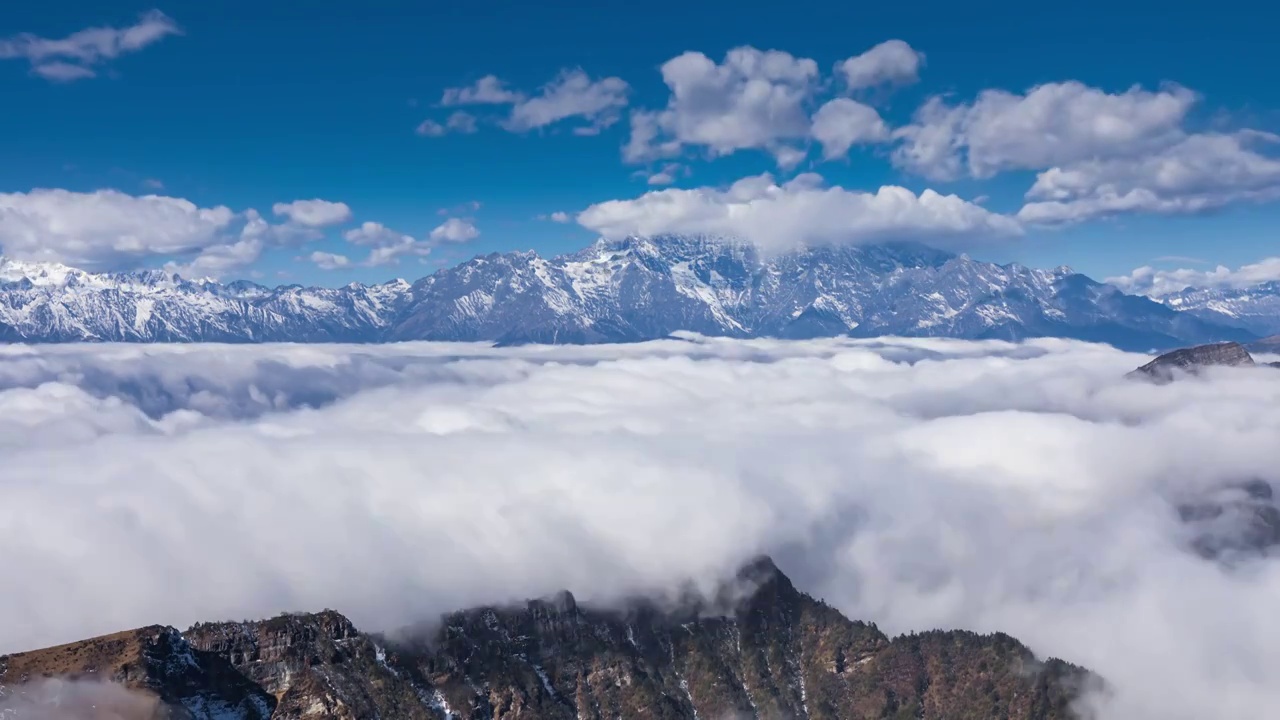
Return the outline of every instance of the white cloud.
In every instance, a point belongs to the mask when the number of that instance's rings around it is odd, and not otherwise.
[[[120,268],[148,257],[192,253],[222,242],[234,224],[245,218],[224,206],[202,208],[185,199],[153,195],[133,196],[114,190],[101,190],[89,193],[73,192],[61,189],[36,189],[29,192],[0,194],[0,246],[5,254],[18,259],[60,262],[87,268]]]
[[[287,225],[271,225],[256,210],[248,209],[240,216],[243,221],[238,236],[227,233],[218,237],[215,242],[200,249],[199,253],[189,260],[171,260],[164,265],[165,271],[196,279],[217,279],[228,273],[243,269],[256,262],[267,247],[299,244],[315,238],[313,230]]]
[[[810,128],[806,106],[819,75],[817,64],[812,59],[798,58],[780,50],[761,51],[748,46],[731,50],[719,65],[700,52],[687,52],[664,63],[660,70],[671,95],[665,110],[632,112],[631,138],[624,150],[625,159],[635,163],[676,156],[687,146],[703,148],[714,158],[746,149],[762,149],[773,153],[784,163],[795,164],[797,150],[788,143],[805,139]]]
[[[124,54],[138,51],[168,36],[182,33],[174,21],[156,9],[141,15],[137,23],[124,28],[98,27],[81,30],[61,39],[48,39],[25,33],[0,39],[0,59],[26,59],[30,64],[34,73],[48,80],[66,82],[95,76],[94,66],[103,64]]]
[[[416,240],[413,236],[397,232],[378,222],[366,221],[359,226],[344,233],[344,239],[350,243],[370,248],[369,255],[361,264],[370,267],[396,263],[401,256],[409,255],[422,257],[430,254],[433,248],[438,243],[437,239]]]
[[[440,105],[447,106],[493,104],[508,104],[515,103],[524,98],[521,94],[507,89],[504,82],[492,74],[479,79],[473,85],[466,87],[445,89]]]
[[[1159,269],[1149,266],[1138,267],[1128,275],[1109,278],[1105,281],[1130,293],[1161,297],[1190,288],[1209,289],[1241,289],[1268,282],[1280,281],[1280,257],[1272,257],[1234,269],[1221,265],[1213,269]]]
[[[309,228],[321,228],[349,221],[352,217],[352,213],[349,207],[345,203],[328,201],[319,199],[299,200],[288,203],[277,203],[273,205],[272,210],[275,215],[287,217],[292,223]]]
[[[920,67],[924,64],[924,55],[902,40],[893,39],[881,43],[860,55],[846,59],[837,65],[837,69],[843,76],[847,87],[851,90],[859,90],[885,84],[909,84],[918,80]]]
[[[558,223],[569,223],[572,219],[570,215],[563,211],[554,211],[547,217],[550,221]]]
[[[479,232],[475,225],[466,220],[458,218],[450,218],[430,232],[429,237],[432,241],[451,243],[465,243],[479,236]]]
[[[503,126],[514,133],[542,128],[569,118],[583,118],[589,125],[574,127],[575,134],[594,134],[617,121],[619,110],[627,105],[629,88],[627,83],[616,77],[607,77],[593,82],[583,70],[567,70],[542,88],[537,95],[521,99],[515,103]]]
[[[893,154],[898,166],[934,179],[953,179],[964,171],[981,179],[1009,169],[1041,169],[1099,158],[1138,156],[1173,143],[1182,138],[1181,123],[1198,96],[1189,90],[1174,85],[1154,92],[1135,87],[1116,95],[1073,81],[1040,85],[1020,96],[1003,90],[984,90],[972,104],[950,105],[936,97],[919,108],[912,124],[896,131],[903,143]]]
[[[417,134],[430,137],[440,137],[452,132],[467,134],[475,133],[477,129],[477,118],[469,113],[462,111],[456,111],[449,116],[443,124],[430,119],[424,120],[416,129]]]
[[[797,244],[856,243],[911,239],[940,244],[962,237],[1016,236],[1022,231],[1014,219],[991,212],[957,197],[926,190],[918,196],[906,188],[886,186],[873,193],[824,186],[819,176],[805,173],[779,186],[769,174],[741,179],[727,189],[709,188],[653,190],[633,200],[613,200],[593,205],[578,215],[578,223],[607,237],[660,235],[669,233],[722,235],[744,238],[764,247],[783,248]]]
[[[665,163],[658,171],[648,175],[646,179],[647,184],[653,186],[662,186],[674,184],[679,176],[688,172],[686,167],[678,163]]]
[[[887,141],[890,136],[890,129],[874,108],[847,98],[837,98],[824,104],[813,117],[811,133],[813,138],[822,144],[824,158],[830,160],[846,156],[850,148],[856,144],[877,143]]]
[[[600,604],[635,592],[671,590],[690,577],[706,588],[756,552],[771,552],[799,586],[892,633],[940,627],[1009,632],[1038,652],[1090,666],[1109,683],[1101,720],[1243,718],[1278,705],[1280,560],[1270,557],[1224,568],[1192,554],[1173,500],[1241,477],[1276,479],[1280,373],[1229,369],[1168,387],[1125,381],[1122,374],[1144,359],[1100,346],[1052,340],[1017,345],[932,340],[812,341],[677,340],[618,346],[495,349],[479,345],[419,343],[382,346],[76,346],[7,348],[0,356],[0,541],[7,573],[25,579],[0,593],[0,615],[24,620],[0,626],[0,653],[149,624],[264,616],[286,610],[341,609],[368,630],[387,630],[458,607],[568,590]]]
[[[60,61],[56,61],[35,66],[32,70],[33,73],[47,80],[55,82],[69,82],[81,79],[96,77],[97,73],[90,68]]]
[[[345,268],[351,264],[349,258],[344,255],[321,251],[315,251],[310,254],[309,259],[320,268],[324,270],[331,270]]]
[[[465,243],[478,236],[480,232],[469,221],[456,218],[450,218],[430,232],[426,238],[420,239],[397,231],[378,222],[368,221],[343,233],[343,239],[353,245],[368,249],[368,255],[358,264],[367,268],[398,263],[400,258],[407,256],[426,257],[441,243]],[[346,267],[351,263],[347,257],[326,252],[316,252],[311,255],[311,260],[325,269]],[[465,206],[479,208],[478,201]]]
[[[1252,146],[1275,143],[1280,139],[1272,135],[1247,131],[1233,134],[1210,133],[1191,135],[1168,147],[1138,158],[1094,159],[1063,167],[1055,167],[1041,173],[1027,195],[1030,201],[1019,211],[1019,217],[1028,222],[1045,223],[1066,223],[1125,212],[1188,213],[1217,208],[1234,202],[1271,200],[1280,197],[1280,160],[1259,153]]]
[[[618,121],[620,109],[627,105],[630,88],[626,82],[614,76],[593,81],[582,69],[566,69],[532,96],[507,89],[505,83],[493,75],[485,76],[469,87],[447,89],[440,103],[445,106],[468,105],[512,105],[509,114],[497,123],[510,132],[527,132],[575,118],[583,119],[587,124],[574,126],[573,133],[580,135],[594,135]],[[476,132],[477,117],[456,111],[444,125],[432,120],[424,121],[418,128],[419,135],[440,136],[450,132]]]

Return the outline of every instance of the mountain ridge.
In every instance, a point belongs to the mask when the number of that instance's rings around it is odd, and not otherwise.
[[[626,608],[599,609],[581,605],[569,594],[507,606],[484,606],[446,614],[434,630],[395,638],[363,633],[337,611],[283,615],[263,621],[199,623],[184,631],[156,626],[0,658],[0,717],[25,717],[3,709],[30,696],[45,675],[72,682],[108,680],[142,696],[156,717],[209,720],[428,718],[466,719],[545,718],[903,718],[1003,717],[1012,720],[1055,720],[1084,717],[1079,705],[1086,692],[1102,687],[1087,671],[1059,660],[1041,660],[1008,635],[936,630],[889,639],[872,624],[849,620],[831,607],[797,590],[769,559],[749,563],[711,599],[691,599],[672,608],[639,601]]]
[[[414,340],[471,340],[501,344],[623,342],[656,339],[684,330],[712,336],[801,338],[843,335],[905,335],[1007,340],[1051,336],[1108,342],[1126,349],[1145,350],[1224,340],[1248,341],[1257,338],[1251,331],[1195,316],[1140,296],[1132,296],[1063,267],[1042,271],[1017,264],[998,265],[908,242],[858,246],[815,246],[767,256],[747,242],[698,235],[600,240],[579,251],[546,259],[532,251],[484,254],[415,281],[325,288],[288,285],[271,288],[250,282],[193,281],[158,271],[92,274],[64,267],[0,261],[0,340],[15,342],[117,341],[128,342],[380,342]]]
[[[1212,288],[1192,287],[1161,297],[1159,301],[1176,310],[1194,315],[1213,323],[1241,328],[1261,337],[1280,335],[1280,281],[1271,280],[1240,288]]]

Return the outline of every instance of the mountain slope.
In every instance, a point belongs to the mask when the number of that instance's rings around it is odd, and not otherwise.
[[[1249,331],[1178,312],[1149,299],[1128,295],[1064,268],[1045,270],[981,262],[910,243],[806,248],[775,256],[763,256],[754,246],[726,238],[667,237],[598,242],[580,252],[547,260],[531,252],[485,255],[408,284],[402,281],[373,286],[353,284],[339,288],[265,287],[251,283],[195,282],[157,272],[91,274],[59,266],[0,262],[0,340],[33,342],[98,341],[222,342],[457,340],[492,341],[502,344],[621,342],[653,339],[681,330],[717,336],[802,338],[846,334],[1018,339],[1045,335],[1102,341],[1138,350],[1256,337]]]
[[[119,683],[167,702],[168,718],[258,718],[265,702],[273,718],[456,718],[460,719],[657,718],[1007,718],[1011,720],[1053,720],[1077,717],[1071,705],[1094,679],[1081,669],[1056,660],[1038,662],[1027,649],[1009,636],[934,631],[890,640],[872,625],[850,621],[828,606],[796,590],[771,562],[764,558],[744,568],[713,603],[690,601],[672,609],[641,603],[624,612],[581,608],[568,594],[511,608],[477,608],[445,616],[436,630],[393,640],[362,634],[337,612],[284,616],[263,622],[198,624],[181,636],[164,629],[192,661],[176,679],[159,665],[113,676]],[[31,678],[45,672],[84,672],[65,657],[95,657],[114,636],[0,659],[0,697],[21,695]],[[242,685],[211,684],[201,696],[221,701],[215,714],[193,700],[186,676],[215,677],[212,668],[234,667]]]
[[[1241,328],[1260,336],[1280,335],[1280,281],[1271,281],[1240,289],[1217,289],[1191,288],[1163,297],[1161,301],[1170,307],[1217,324]]]

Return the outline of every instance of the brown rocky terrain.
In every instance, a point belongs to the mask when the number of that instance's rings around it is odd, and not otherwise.
[[[1205,368],[1215,366],[1253,367],[1256,363],[1253,358],[1243,345],[1233,342],[1226,342],[1179,349],[1161,355],[1130,373],[1130,377],[1146,378],[1159,382],[1168,382],[1174,380],[1180,374],[1195,374]]]
[[[477,608],[448,615],[431,632],[412,632],[394,640],[363,633],[337,612],[282,616],[259,622],[200,623],[185,632],[153,627],[0,658],[0,718],[35,718],[30,690],[46,676],[114,684],[153,702],[133,717],[220,720],[271,718],[409,719],[698,718],[884,718],[1054,720],[1085,717],[1072,705],[1097,678],[1060,660],[1039,661],[1011,636],[940,630],[890,639],[872,624],[848,620],[831,607],[799,591],[770,561],[764,558],[744,568],[736,582],[713,601],[693,599],[673,607],[639,601],[626,610],[585,608],[567,594],[514,607]]]

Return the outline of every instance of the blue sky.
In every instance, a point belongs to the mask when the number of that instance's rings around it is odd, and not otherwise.
[[[349,2],[85,2],[21,3],[0,15],[0,86],[8,111],[0,114],[1,244],[8,255],[106,268],[173,266],[271,282],[335,284],[418,276],[477,253],[532,248],[549,255],[582,247],[599,235],[632,229],[748,231],[761,241],[864,242],[907,235],[995,260],[1071,266],[1098,277],[1125,274],[1139,265],[1243,265],[1274,253],[1280,181],[1272,132],[1280,131],[1280,87],[1260,81],[1280,56],[1253,3],[916,4],[787,3]],[[764,84],[779,94],[776,116],[803,111],[803,132],[783,122],[720,135],[726,119],[706,113],[735,88],[708,88],[703,66],[685,68],[690,91],[678,99],[663,64],[688,52],[702,53],[719,73],[730,50],[743,47],[786,52],[787,72],[809,73],[802,81]],[[840,97],[871,109],[883,124],[831,160],[807,127],[821,106]],[[517,108],[575,69],[609,108],[549,122],[529,104],[530,121],[516,121]],[[881,63],[863,88],[836,65],[891,40],[903,41],[919,62],[913,72]],[[196,227],[167,207],[129,242],[120,241],[151,209],[134,210],[130,198],[152,193],[231,213]],[[888,210],[861,197],[886,185],[956,196],[959,207]],[[520,99],[503,104],[441,106],[449,88],[469,88],[489,74]],[[949,128],[957,169],[940,159],[911,163],[903,150],[924,147],[910,128]],[[624,159],[638,111],[662,113],[660,137],[640,158]],[[272,211],[274,204],[313,199],[343,204],[350,210],[307,223]],[[1061,170],[1039,201],[1065,203],[1046,224],[1043,213],[1018,215],[1037,176]],[[114,28],[105,51],[47,44],[89,28]],[[426,120],[443,124],[457,111],[475,119],[476,132],[416,132]],[[745,191],[754,199],[745,226],[717,220]],[[771,190],[726,191],[733,183],[765,173]],[[366,221],[387,227],[353,243],[343,236]],[[250,208],[271,228],[247,244]],[[920,115],[931,99],[950,112],[948,123]],[[648,179],[674,164],[674,184],[650,185]],[[780,147],[806,153],[803,160],[779,162]],[[1158,175],[1171,162],[1195,177]],[[36,189],[65,189],[65,195],[32,199]],[[1133,128],[1094,122],[1109,113]],[[319,253],[347,260],[329,271]],[[594,85],[609,78],[620,83],[611,94]],[[587,222],[550,222],[556,211]],[[431,232],[453,218],[455,232]],[[1005,95],[979,102],[992,89]]]

